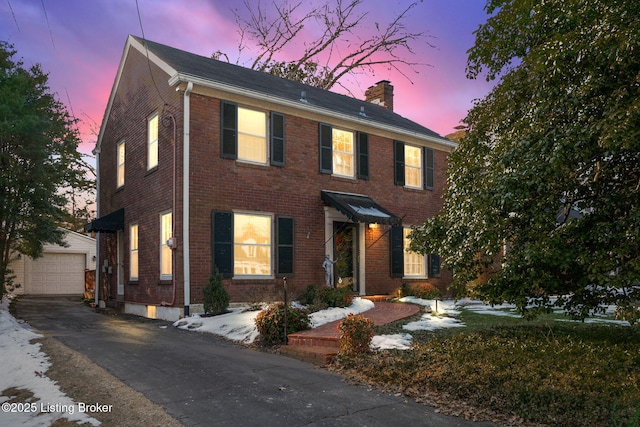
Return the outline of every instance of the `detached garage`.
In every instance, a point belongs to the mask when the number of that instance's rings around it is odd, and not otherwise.
[[[22,256],[10,264],[9,268],[13,270],[15,277],[14,282],[22,285],[13,292],[17,294],[42,295],[83,295],[85,288],[85,270],[96,270],[95,254],[96,246],[95,239],[67,230],[65,238],[68,247],[46,244],[43,249],[43,256],[35,260],[26,256]]]

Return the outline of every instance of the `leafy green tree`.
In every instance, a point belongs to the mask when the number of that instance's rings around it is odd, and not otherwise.
[[[57,227],[65,218],[67,205],[72,202],[69,187],[80,191],[92,189],[93,183],[88,174],[91,168],[82,158],[77,149],[80,142],[74,120],[69,115],[63,105],[49,92],[47,74],[43,73],[39,65],[24,69],[22,61],[15,62],[13,58],[16,52],[11,45],[0,41],[0,278],[0,296],[4,293],[5,287],[11,280],[11,273],[7,267],[15,254],[20,253],[36,258],[41,255],[44,243],[63,244],[63,234]]]
[[[475,104],[466,117],[467,134],[449,159],[448,186],[444,207],[440,214],[412,232],[412,249],[445,256],[444,264],[455,272],[454,283],[458,289],[494,303],[513,302],[526,314],[528,304],[539,309],[563,307],[576,318],[584,318],[611,303],[636,314],[640,291],[640,2],[616,0],[545,0],[489,0],[485,9],[491,16],[476,32],[476,42],[469,52],[467,75],[473,79],[486,72],[486,78],[498,82],[490,94]]]

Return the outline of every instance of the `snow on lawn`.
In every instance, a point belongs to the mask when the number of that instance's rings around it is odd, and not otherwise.
[[[457,318],[462,310],[468,310],[478,313],[499,316],[520,317],[515,310],[515,306],[506,304],[494,306],[486,305],[479,301],[464,299],[456,302],[452,300],[425,300],[410,296],[402,298],[400,302],[416,304],[425,307],[426,312],[420,320],[408,323],[402,327],[408,331],[426,330],[431,331],[446,328],[457,328],[467,326]],[[180,320],[174,323],[177,328],[220,335],[234,341],[246,344],[253,343],[259,334],[255,325],[255,319],[260,311],[245,311],[247,307],[231,308],[231,313],[210,317],[202,317],[198,314]],[[352,305],[345,308],[331,308],[310,314],[311,324],[313,328],[344,318],[348,315],[362,313],[374,307],[374,302],[360,298],[354,298]],[[374,336],[371,345],[372,349],[410,349],[412,345],[412,336],[408,333]]]
[[[176,321],[173,325],[182,329],[191,330],[219,335],[231,340],[242,343],[247,344],[253,343],[259,334],[255,325],[255,319],[260,311],[246,311],[246,307],[230,308],[231,313],[208,317],[204,317],[198,314]],[[359,314],[374,307],[373,302],[359,298],[354,298],[352,305],[344,308],[331,308],[310,314],[311,326],[315,328],[324,324],[347,317],[348,314]]]
[[[0,396],[2,410],[0,417],[2,425],[11,426],[23,425],[28,426],[49,426],[59,419],[65,418],[71,421],[77,421],[97,426],[100,422],[81,411],[83,403],[77,403],[61,392],[57,384],[45,375],[51,365],[46,354],[40,352],[40,343],[31,343],[31,341],[43,337],[29,328],[29,326],[16,320],[8,311],[8,302],[5,298],[0,304],[0,352],[2,359],[0,366],[0,391],[12,388],[19,390],[27,390],[34,395],[25,401],[13,402],[12,397]]]

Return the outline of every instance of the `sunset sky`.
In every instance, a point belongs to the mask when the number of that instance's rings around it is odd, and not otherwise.
[[[137,0],[141,15],[139,19],[135,0],[5,0],[0,5],[0,40],[12,43],[26,67],[38,62],[49,75],[50,88],[80,122],[83,153],[90,153],[95,144],[96,138],[128,33],[145,38],[205,56],[219,50],[227,54],[231,62],[247,66],[253,58],[250,51],[238,54],[238,29],[232,9],[244,11],[243,0]],[[465,78],[466,52],[474,43],[473,31],[487,19],[482,0],[424,0],[415,7],[406,25],[411,32],[425,32],[434,49],[424,43],[414,44],[415,54],[407,60],[430,65],[416,68],[418,74],[404,68],[406,78],[395,70],[380,69],[373,75],[352,78],[345,82],[355,96],[364,98],[364,91],[379,80],[389,80],[394,86],[394,111],[443,135],[450,134],[465,116],[473,101],[486,95],[492,86],[483,79],[469,80]],[[369,11],[369,22],[383,24],[409,5],[410,1],[386,0],[364,0],[362,11]],[[283,52],[283,59],[291,59],[295,52]],[[334,91],[344,93],[341,88],[334,87]]]

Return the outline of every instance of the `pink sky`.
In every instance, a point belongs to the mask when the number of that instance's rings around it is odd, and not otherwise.
[[[50,88],[78,119],[82,139],[81,152],[90,153],[93,148],[127,35],[142,36],[135,0],[9,0],[0,3],[0,40],[12,43],[27,67],[38,62],[49,75]],[[415,45],[415,55],[409,60],[431,65],[417,68],[418,75],[408,69],[404,70],[412,82],[395,71],[376,70],[376,74],[345,81],[354,95],[363,99],[365,89],[380,80],[390,80],[394,86],[394,108],[396,112],[443,135],[450,134],[465,116],[473,101],[486,95],[492,86],[483,80],[469,80],[465,78],[466,52],[474,43],[473,31],[487,20],[482,0],[425,0],[416,7],[406,25],[411,32],[425,32],[435,48],[429,48],[423,43]],[[218,50],[227,53],[232,62],[248,65],[252,57],[246,53],[238,59],[237,45],[239,36],[232,8],[243,9],[242,0],[138,0],[144,35],[148,39],[206,56]],[[370,8],[370,20],[381,24],[411,3],[407,1],[365,0],[364,7]],[[334,91],[343,92],[341,88],[335,87]]]

